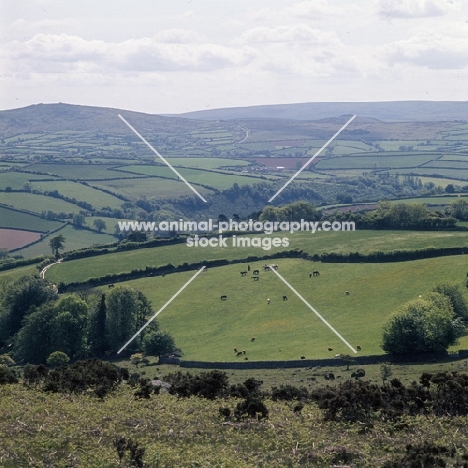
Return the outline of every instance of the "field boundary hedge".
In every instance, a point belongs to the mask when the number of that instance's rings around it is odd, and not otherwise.
[[[159,364],[166,364],[177,365],[183,368],[221,369],[261,369],[294,368],[332,366],[334,367],[348,365],[342,359],[338,358],[310,359],[300,360],[276,361],[242,361],[238,362],[188,361],[178,358],[161,356],[159,359]],[[352,357],[353,361],[350,365],[362,365],[392,363],[405,363],[435,361],[446,360],[459,360],[464,354],[468,354],[468,350],[461,350],[457,353],[449,355],[447,352],[425,353],[410,355],[391,355],[387,354],[379,355],[360,356]]]

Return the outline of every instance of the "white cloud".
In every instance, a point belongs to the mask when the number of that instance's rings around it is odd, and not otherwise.
[[[468,66],[468,41],[464,38],[451,37],[438,34],[421,34],[407,39],[394,42],[384,47],[388,58],[392,63],[401,62],[408,62],[420,66],[424,66],[430,69],[462,69]]]
[[[206,36],[195,31],[174,28],[162,31],[156,34],[154,38],[157,42],[170,43],[195,43],[206,42],[207,40]]]
[[[378,5],[379,12],[382,16],[400,18],[416,18],[440,16],[444,15],[450,12],[454,5],[454,1],[440,0],[379,0]]]
[[[332,43],[337,44],[340,42],[335,33],[312,28],[303,24],[294,24],[296,25],[284,26],[279,26],[275,28],[270,28],[262,26],[251,29],[243,33],[241,37],[242,42],[252,43],[299,42],[305,42],[319,44],[328,44]]]
[[[10,44],[8,55],[16,70],[50,72],[84,71],[88,70],[106,72],[126,71],[130,72],[167,71],[205,71],[234,66],[243,66],[250,62],[255,55],[254,50],[247,46],[234,48],[210,43],[182,43],[175,40],[194,38],[200,40],[202,36],[188,32],[184,35],[179,31],[169,31],[166,35],[162,32],[154,38],[133,39],[118,43],[99,40],[87,40],[80,37],[63,34],[38,34],[26,42],[14,41]],[[157,41],[158,37],[162,37],[171,42]]]

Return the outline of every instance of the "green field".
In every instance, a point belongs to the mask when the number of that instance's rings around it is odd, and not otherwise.
[[[43,176],[29,173],[17,172],[10,171],[8,172],[0,173],[0,190],[5,190],[7,186],[14,190],[22,190],[25,183],[31,180],[42,179],[51,179],[51,176]]]
[[[344,169],[370,169],[393,168],[403,168],[419,166],[429,161],[431,161],[440,156],[436,153],[415,154],[411,153],[400,154],[396,153],[391,154],[385,153],[375,153],[371,155],[363,155],[335,157],[323,159],[317,163],[317,170]]]
[[[114,178],[118,178],[123,177],[121,173],[112,169],[117,166],[113,164],[56,164],[35,164],[30,166],[30,170],[53,174],[63,178],[75,180],[94,180]]]
[[[268,251],[261,248],[240,248],[232,247],[231,240],[227,242],[228,248],[219,247],[213,248],[189,247],[185,244],[176,245],[122,252],[64,262],[51,268],[48,273],[48,278],[54,282],[65,281],[63,282],[82,281],[90,277],[97,277],[109,274],[129,271],[133,269],[143,269],[147,266],[162,266],[170,263],[175,266],[183,264],[215,259],[242,259],[252,255],[268,255],[279,251],[299,248],[312,255],[327,252],[356,252],[367,253],[375,251],[384,251],[414,249],[429,247],[460,247],[468,245],[468,238],[465,232],[413,231],[365,231],[343,232],[322,232],[312,234],[308,232],[290,233],[275,233],[275,237],[285,236],[289,238],[289,247],[273,247]]]
[[[40,214],[43,212],[52,211],[56,213],[77,213],[82,209],[77,205],[55,198],[48,196],[23,192],[0,192],[0,203],[16,208],[16,209],[29,211]]]
[[[249,165],[249,161],[237,159],[219,158],[214,158],[210,157],[200,158],[192,157],[190,158],[171,158],[168,160],[174,167],[180,166],[191,167],[195,168],[208,169],[220,169],[224,167],[240,167]]]
[[[458,183],[463,185],[468,179],[468,172],[467,170],[448,168],[442,168],[416,167],[418,168],[405,169],[405,168],[394,170],[388,171],[393,174],[397,173],[401,175],[405,174],[409,174],[417,176],[440,176],[445,178],[454,179],[459,181]]]
[[[423,203],[429,205],[439,205],[443,206],[454,203],[458,200],[463,199],[468,202],[468,197],[446,196],[434,196],[432,197],[419,197],[406,199],[390,200],[390,202],[395,203]]]
[[[262,181],[256,177],[224,173],[199,170],[200,169],[178,168],[177,171],[187,180],[191,183],[204,185],[219,190],[230,188],[235,182],[239,185],[251,185]],[[152,166],[134,165],[132,166],[126,166],[120,169],[129,172],[138,174],[177,179],[178,177],[168,166]]]
[[[54,182],[33,182],[32,185],[33,190],[44,191],[50,191],[57,190],[60,194],[79,201],[84,201],[92,205],[96,209],[100,209],[105,206],[118,209],[124,202],[123,200],[101,191],[80,183],[69,181],[58,181]]]
[[[249,360],[271,360],[298,359],[303,355],[310,359],[331,357],[336,353],[352,353],[342,341],[314,315],[312,311],[272,272],[260,272],[260,281],[252,281],[249,276],[241,277],[239,271],[247,269],[245,265],[231,265],[218,268],[211,268],[197,277],[158,318],[162,328],[170,332],[184,353],[184,358],[190,360],[232,361],[237,359],[232,348],[245,349]],[[362,346],[362,354],[381,354],[380,342],[382,325],[391,312],[405,302],[427,292],[441,280],[461,282],[466,275],[467,261],[463,255],[425,260],[379,264],[321,264],[313,265],[309,262],[291,259],[278,259],[279,272],[350,344]],[[150,298],[155,312],[186,283],[195,272],[186,272],[163,277],[145,278],[124,283],[140,290]],[[310,268],[319,268],[320,277],[309,278]],[[261,268],[261,262],[251,264],[251,268]],[[227,301],[220,301],[220,295],[227,295]],[[287,295],[288,301],[281,300],[283,294]],[[332,346],[333,352],[327,350]]]
[[[12,269],[0,271],[0,282],[1,284],[14,282],[22,277],[32,275],[38,275],[39,271],[36,267],[36,265],[29,265],[27,266],[20,267]]]
[[[167,198],[175,198],[187,195],[192,195],[194,192],[182,181],[166,179],[155,177],[143,177],[141,178],[130,178],[114,180],[103,180],[90,182],[90,185],[100,188],[103,188],[119,194],[129,199],[137,199],[144,195],[148,197]],[[194,187],[200,194],[205,195],[212,193],[212,191],[200,186],[193,184]]]
[[[112,243],[116,241],[116,237],[103,233],[99,233],[81,229],[77,229],[70,225],[69,225],[58,231],[51,236],[46,236],[43,240],[29,247],[26,247],[15,252],[15,253],[26,257],[33,257],[41,255],[51,255],[51,250],[49,244],[50,238],[55,235],[63,235],[65,239],[64,252],[87,247]]]
[[[16,211],[0,206],[0,227],[5,228],[11,228],[28,230],[32,230],[44,233],[57,228],[64,223],[57,221],[51,221],[26,213]]]

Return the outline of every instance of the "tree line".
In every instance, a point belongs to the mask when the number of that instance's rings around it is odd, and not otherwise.
[[[0,345],[20,363],[45,363],[52,353],[59,352],[63,353],[70,359],[98,356],[117,351],[153,314],[151,303],[142,292],[127,286],[119,286],[106,293],[95,291],[78,294],[74,293],[60,296],[55,286],[45,280],[32,276],[21,278],[12,284],[4,285],[0,291]],[[161,330],[157,321],[153,321],[128,347],[128,351],[142,351],[148,355],[161,355],[175,350],[175,343],[170,334]]]

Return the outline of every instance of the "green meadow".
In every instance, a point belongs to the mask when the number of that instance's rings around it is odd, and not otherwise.
[[[244,350],[249,360],[283,360],[300,359],[301,355],[310,359],[332,357],[337,353],[354,354],[296,295],[274,272],[262,271],[262,262],[250,263],[252,269],[260,268],[259,281],[252,281],[250,275],[241,277],[240,271],[248,269],[246,263],[209,269],[197,276],[158,317],[161,327],[172,334],[187,360],[229,361],[243,360],[245,356],[237,357],[233,349]],[[317,264],[295,259],[280,259],[276,261],[279,266],[278,273],[354,347],[359,344],[362,349],[361,354],[382,354],[380,343],[382,326],[389,314],[405,302],[429,291],[433,286],[442,281],[462,282],[468,267],[468,261],[463,255],[423,260],[380,264]],[[140,290],[149,297],[156,312],[193,276],[195,271],[135,280],[124,283]],[[319,269],[320,276],[309,278],[311,269]],[[284,302],[282,295],[287,295],[288,300]],[[226,294],[227,300],[219,299]]]
[[[116,241],[116,237],[105,233],[99,233],[92,231],[81,229],[77,229],[71,225],[67,225],[62,229],[51,235],[46,237],[39,242],[19,250],[15,253],[26,258],[42,255],[51,255],[52,253],[49,244],[50,240],[53,236],[61,234],[65,237],[64,252],[94,246],[112,243]]]
[[[60,199],[38,194],[23,192],[0,192],[0,203],[2,204],[11,206],[19,210],[24,210],[39,214],[43,212],[52,211],[56,213],[64,212],[65,213],[78,213],[81,209],[79,206]]]
[[[50,191],[57,190],[60,194],[79,201],[84,201],[92,205],[96,209],[100,209],[105,206],[109,206],[111,208],[120,208],[124,201],[114,196],[86,185],[80,183],[69,181],[58,181],[36,182],[37,181],[31,183],[33,190],[44,191]]]
[[[17,211],[1,206],[0,207],[0,212],[1,226],[4,228],[9,228],[31,230],[44,233],[57,228],[61,226],[64,223],[57,221],[53,221],[45,219],[26,213]]]
[[[186,243],[181,244],[121,252],[65,262],[55,266],[49,270],[48,277],[51,281],[58,282],[84,281],[88,278],[129,271],[133,269],[143,269],[147,266],[156,267],[171,263],[175,266],[183,264],[216,259],[242,259],[252,255],[262,256],[285,250],[300,249],[311,255],[327,252],[355,252],[368,253],[376,251],[386,251],[412,249],[420,249],[430,247],[459,247],[468,246],[468,237],[466,232],[428,231],[375,231],[325,232],[321,231],[314,234],[309,232],[285,233],[275,233],[273,237],[287,237],[289,241],[289,247],[273,247],[269,250],[265,250],[259,247],[232,247],[232,239],[227,239],[227,247],[188,247]],[[248,237],[259,237],[252,235]]]

